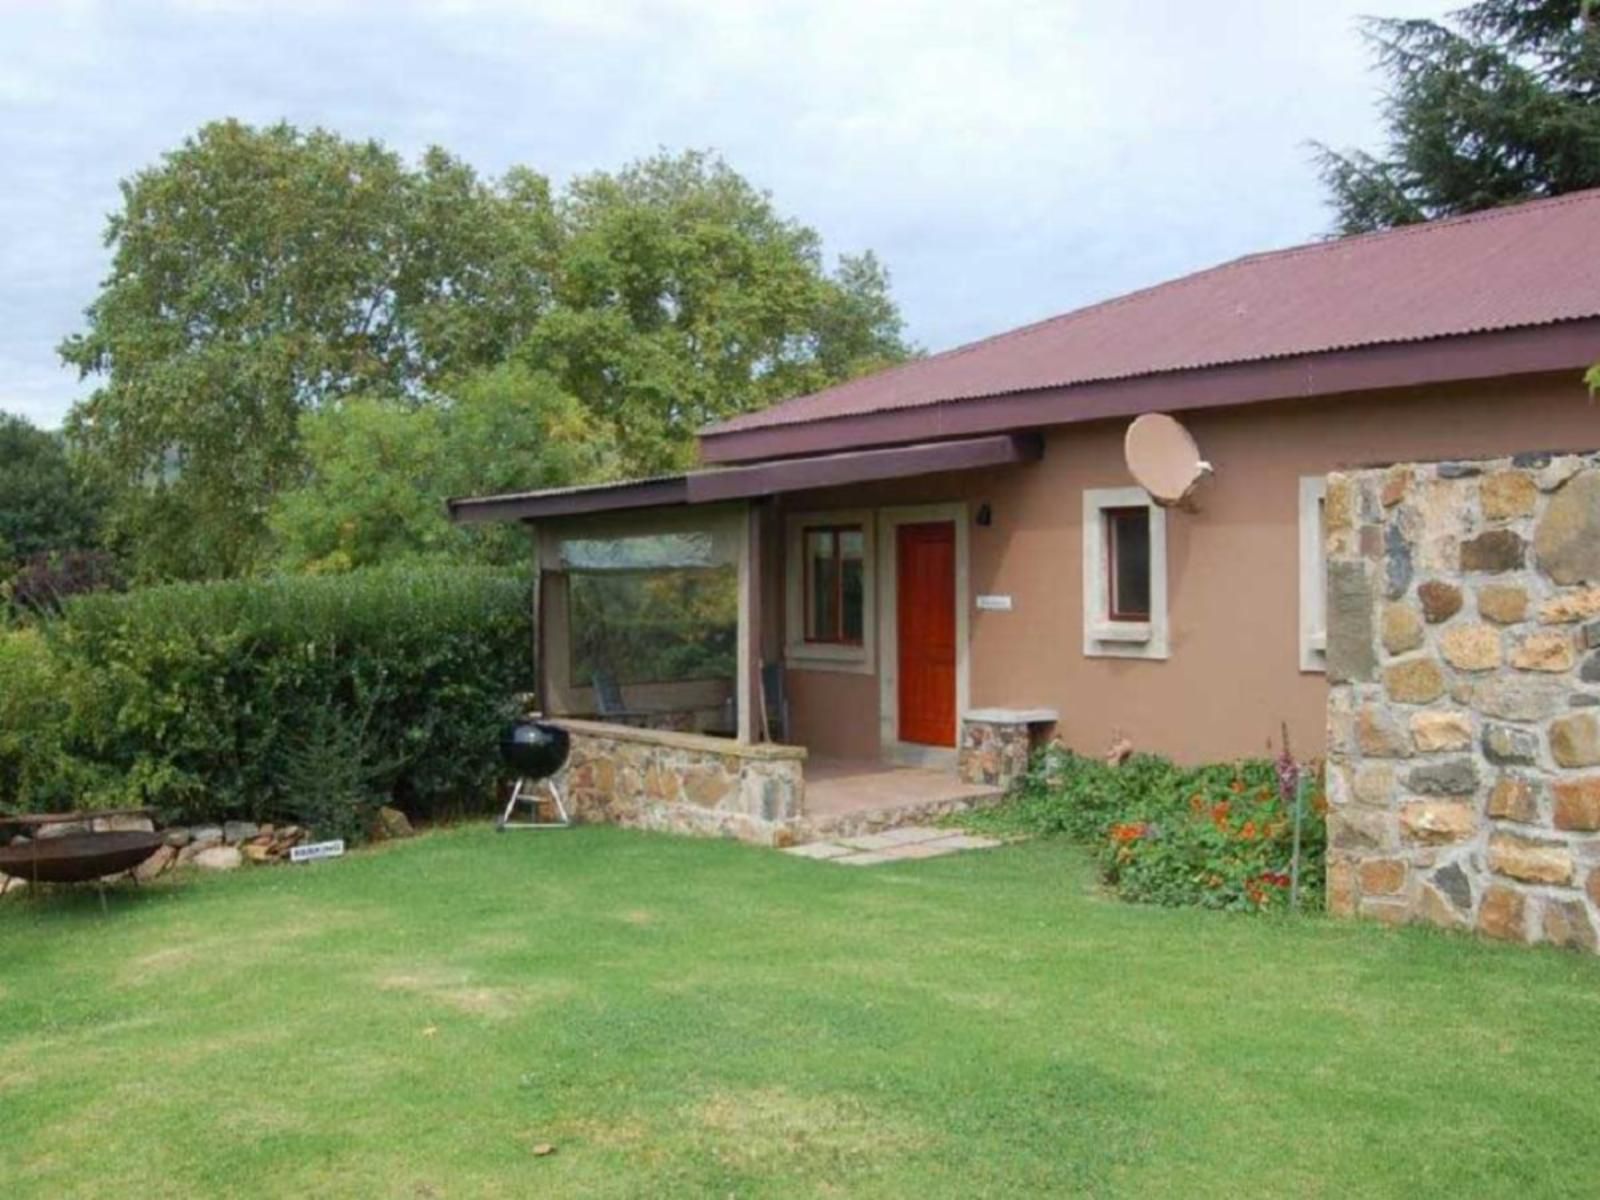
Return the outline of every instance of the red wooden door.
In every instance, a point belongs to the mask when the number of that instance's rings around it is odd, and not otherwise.
[[[956,654],[955,529],[952,521],[898,525],[897,534],[898,737],[901,741],[937,746],[954,746],[956,733]]]

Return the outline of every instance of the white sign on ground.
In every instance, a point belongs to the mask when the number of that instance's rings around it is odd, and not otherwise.
[[[302,845],[291,848],[290,855],[291,862],[299,863],[343,856],[345,852],[345,843],[342,838],[329,841]]]

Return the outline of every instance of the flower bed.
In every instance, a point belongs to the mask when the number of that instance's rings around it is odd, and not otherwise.
[[[1037,753],[1015,799],[1000,807],[967,816],[963,822],[999,832],[1065,835],[1094,849],[1104,883],[1118,896],[1131,901],[1249,911],[1287,908],[1293,876],[1295,779],[1301,767],[1289,761],[1253,760],[1186,769],[1153,755],[1135,755],[1120,766],[1110,766],[1053,744]],[[1301,827],[1299,883],[1301,908],[1320,907],[1324,876],[1325,820],[1319,772],[1307,770]]]

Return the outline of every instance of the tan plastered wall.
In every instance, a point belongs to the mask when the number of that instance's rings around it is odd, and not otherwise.
[[[993,524],[971,530],[971,594],[1010,594],[1013,612],[971,611],[971,702],[974,707],[1053,707],[1061,713],[1059,733],[1075,750],[1099,752],[1121,731],[1139,747],[1190,762],[1263,752],[1286,720],[1297,753],[1321,753],[1324,743],[1326,691],[1323,675],[1300,672],[1298,636],[1298,493],[1300,477],[1358,465],[1600,447],[1600,411],[1574,374],[1191,413],[1183,417],[1217,475],[1203,487],[1196,513],[1174,511],[1167,517],[1170,657],[1163,661],[1086,657],[1082,649],[1081,516],[1084,489],[1130,485],[1120,449],[1126,421],[1058,427],[1048,433],[1044,459],[1035,465],[790,496],[784,507],[794,512],[967,500],[973,513],[987,501]],[[878,680],[872,675],[794,670],[788,676],[793,739],[821,755],[877,756]]]

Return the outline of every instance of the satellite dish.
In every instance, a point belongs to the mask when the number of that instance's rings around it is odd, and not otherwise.
[[[1149,494],[1155,503],[1164,507],[1187,506],[1196,486],[1213,472],[1211,464],[1202,458],[1193,438],[1181,423],[1166,414],[1151,413],[1140,416],[1131,423],[1125,437],[1125,461],[1132,476]]]

